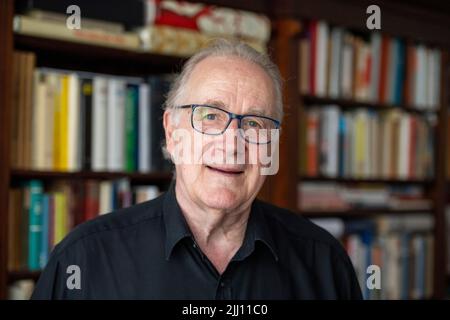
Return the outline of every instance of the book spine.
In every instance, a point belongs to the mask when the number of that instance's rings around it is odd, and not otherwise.
[[[41,182],[37,180],[31,180],[28,185],[30,191],[29,195],[30,199],[29,216],[28,256],[28,266],[29,270],[40,270],[40,261],[42,229],[42,199],[43,187]]]

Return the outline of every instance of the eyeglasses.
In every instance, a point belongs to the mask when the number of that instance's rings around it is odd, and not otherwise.
[[[202,134],[213,135],[219,135],[223,134],[230,124],[233,119],[238,119],[238,127],[242,137],[247,142],[255,144],[267,144],[271,142],[271,130],[277,130],[280,126],[280,122],[272,118],[263,116],[250,114],[246,115],[241,115],[230,112],[217,107],[199,104],[191,104],[177,107],[183,109],[188,108],[192,108],[191,119],[191,124],[194,129]]]

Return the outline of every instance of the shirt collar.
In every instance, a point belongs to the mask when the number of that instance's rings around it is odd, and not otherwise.
[[[166,234],[165,249],[165,254],[166,260],[169,260],[173,250],[178,242],[187,237],[194,238],[177,202],[175,192],[175,179],[171,184],[165,195],[163,206],[163,216]],[[278,256],[271,232],[265,218],[264,213],[259,205],[258,200],[255,200],[252,204],[251,211],[243,244],[236,254],[233,260],[243,260],[253,252],[256,242],[259,241],[267,247],[273,255],[274,259],[278,261]]]
[[[243,244],[236,254],[233,260],[243,260],[253,252],[257,242],[261,242],[271,253],[276,261],[278,261],[278,255],[277,251],[272,234],[264,213],[259,203],[259,200],[254,200],[251,207],[251,211],[247,225],[247,228],[243,243]]]

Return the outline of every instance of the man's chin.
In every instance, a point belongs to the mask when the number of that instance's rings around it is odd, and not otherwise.
[[[212,188],[202,193],[202,199],[206,206],[216,209],[223,210],[232,209],[238,206],[239,199],[238,198],[238,192],[229,190],[228,188]]]

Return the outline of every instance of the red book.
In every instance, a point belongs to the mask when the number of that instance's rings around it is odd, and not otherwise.
[[[319,117],[317,112],[310,112],[307,116],[307,143],[306,141],[307,147],[307,174],[310,176],[316,176],[318,173],[318,139],[319,121]]]
[[[96,181],[92,181],[90,180],[86,182],[86,190],[85,205],[84,220],[86,221],[94,218],[98,216],[100,203],[99,202],[99,185]]]
[[[386,101],[387,93],[388,80],[389,50],[389,46],[390,40],[387,36],[383,36],[382,38],[381,51],[380,71],[379,84],[379,92],[378,97],[380,102],[382,103]]]

